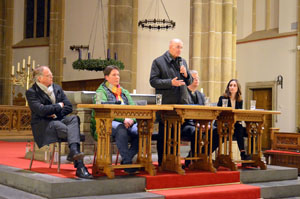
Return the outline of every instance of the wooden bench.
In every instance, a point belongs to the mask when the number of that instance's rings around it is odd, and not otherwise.
[[[282,166],[297,168],[298,168],[298,172],[300,175],[300,134],[298,133],[279,132],[279,128],[270,128],[271,134],[271,149],[269,150],[264,151],[263,153],[266,159],[267,164]]]

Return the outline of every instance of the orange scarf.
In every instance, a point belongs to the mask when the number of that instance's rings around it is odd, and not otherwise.
[[[122,87],[121,89],[120,85],[115,86],[111,84],[108,82],[105,83],[105,84],[108,89],[110,89],[115,96],[117,101],[121,101],[123,104],[123,100],[121,96],[122,94]]]

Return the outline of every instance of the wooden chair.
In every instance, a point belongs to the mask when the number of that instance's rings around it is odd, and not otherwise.
[[[54,143],[52,144],[54,144],[53,149],[50,156],[49,168],[51,168],[54,160],[55,153],[56,143],[58,143],[58,165],[57,172],[60,173],[61,156],[61,144],[62,142],[66,142],[67,144],[67,138],[60,138],[58,142]],[[31,170],[34,158],[36,145],[35,142],[34,142],[32,154],[30,163],[29,168],[29,170]],[[80,142],[84,142],[85,140],[85,136],[84,134],[80,134]],[[84,151],[84,148],[81,150]]]

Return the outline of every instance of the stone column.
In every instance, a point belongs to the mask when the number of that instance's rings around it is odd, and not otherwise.
[[[198,71],[200,79],[200,87],[204,88],[205,95],[210,97],[213,102],[217,101],[219,96],[224,92],[227,82],[231,79],[236,77],[236,15],[237,11],[236,4],[236,0],[225,0],[221,3],[213,0],[191,0],[190,33],[190,68]]]
[[[300,132],[300,120],[299,122],[300,114],[300,52],[298,49],[297,53],[296,64],[296,123],[298,132]],[[297,39],[297,46],[299,46],[300,44],[300,27],[298,24]],[[300,0],[298,0],[297,10],[298,14],[298,22],[300,19]]]
[[[63,64],[64,42],[64,31],[65,9],[65,0],[61,0],[59,1],[51,1],[50,22],[49,46],[49,66],[54,76],[53,81],[59,84],[60,84],[63,79]]]
[[[138,0],[126,0],[122,1],[116,0],[110,0],[109,3],[108,29],[108,47],[112,53],[116,52],[118,55],[118,59],[122,61],[125,65],[125,69],[121,71],[120,75],[121,77],[121,81],[120,83],[122,86],[130,91],[135,88],[136,83],[137,47],[137,16]]]
[[[0,71],[0,90],[1,94],[0,99],[0,104],[7,104],[5,105],[11,104],[11,98],[12,94],[10,78],[12,62],[12,55],[13,33],[13,19],[14,5],[14,1],[8,0],[2,0],[0,3],[0,66],[1,64]]]

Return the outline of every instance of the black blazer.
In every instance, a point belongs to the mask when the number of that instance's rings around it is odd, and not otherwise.
[[[191,91],[188,91],[189,95],[189,104],[205,105],[205,98],[204,94],[197,90],[195,92],[196,100],[193,100],[192,96]]]
[[[34,138],[35,141],[39,147],[58,141],[58,138],[55,130],[53,126],[53,120],[61,120],[67,115],[72,112],[72,105],[65,95],[61,87],[57,84],[53,84],[53,89],[56,99],[56,103],[53,105],[49,97],[45,92],[41,90],[39,86],[35,83],[31,88],[26,91],[26,98],[31,111],[31,125]],[[58,117],[55,119],[48,116],[54,114]],[[63,101],[64,105],[63,109],[58,103]]]
[[[156,90],[156,94],[162,94],[162,104],[188,104],[187,98],[188,98],[187,86],[191,84],[193,80],[188,68],[186,62],[182,57],[182,63],[185,67],[187,72],[187,79],[179,72],[179,65],[178,61],[179,57],[175,60],[171,57],[168,51],[161,56],[155,59],[152,64],[150,76],[150,85]],[[180,80],[183,80],[186,85],[178,87],[172,86],[171,80],[176,77]]]
[[[232,107],[230,98],[227,98],[223,96],[221,96],[220,95],[219,100],[217,104],[217,106],[222,106],[222,99],[228,99],[228,107]],[[236,109],[242,109],[243,107],[243,101],[242,99],[239,103],[236,99],[235,108]]]

